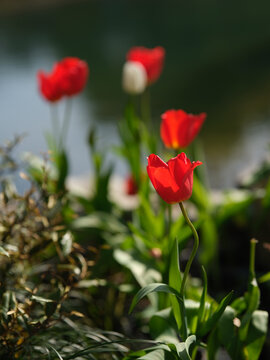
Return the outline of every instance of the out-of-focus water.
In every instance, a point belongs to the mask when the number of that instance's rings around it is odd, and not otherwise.
[[[131,46],[140,45],[151,47],[162,45],[166,50],[166,62],[163,74],[157,83],[152,86],[151,93],[152,112],[158,128],[161,113],[170,108],[181,108],[189,112],[208,112],[208,117],[200,135],[205,152],[205,157],[211,185],[219,188],[233,186],[238,172],[261,161],[267,152],[270,130],[270,34],[269,19],[270,3],[266,0],[257,5],[252,1],[236,4],[232,1],[166,1],[153,0],[141,1],[116,0],[112,1],[86,1],[51,9],[0,17],[0,98],[1,120],[0,142],[10,139],[16,134],[27,133],[26,137],[18,149],[20,153],[30,151],[38,155],[46,151],[45,132],[51,130],[50,111],[48,104],[41,98],[37,90],[36,73],[39,69],[50,70],[54,62],[66,56],[77,56],[87,61],[90,67],[90,78],[85,92],[73,99],[71,126],[67,141],[68,152],[71,163],[71,175],[87,174],[91,169],[90,158],[86,142],[88,131],[93,124],[97,125],[100,147],[107,152],[110,161],[115,161],[110,146],[118,143],[117,124],[122,115],[126,100],[121,88],[121,72],[126,53]],[[116,172],[123,174],[127,171],[124,164],[118,161],[116,165]],[[64,110],[60,103],[59,114]]]

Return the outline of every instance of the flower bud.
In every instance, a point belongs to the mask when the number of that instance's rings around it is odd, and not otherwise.
[[[124,91],[130,94],[140,94],[144,91],[147,84],[147,74],[145,69],[142,64],[138,62],[128,61],[124,64],[123,71],[122,84]]]

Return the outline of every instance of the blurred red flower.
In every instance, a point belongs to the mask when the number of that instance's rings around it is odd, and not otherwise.
[[[68,57],[55,64],[50,74],[47,74],[40,70],[37,75],[38,79],[39,87],[41,93],[45,99],[49,101],[54,102],[60,99],[64,96],[71,96],[77,94],[82,91],[86,84],[89,72],[88,64],[84,61],[74,57]]]
[[[165,52],[165,48],[159,46],[152,49],[150,49],[143,47],[134,47],[129,50],[126,57],[127,61],[139,62],[143,65],[146,71],[148,80],[148,84],[155,82],[159,77],[162,71],[164,62]]]
[[[125,182],[126,190],[126,194],[129,195],[134,195],[138,193],[138,187],[134,178],[132,175],[130,175],[126,178]]]
[[[199,132],[204,121],[206,117],[206,113],[201,113],[198,115],[188,114],[182,110],[167,110],[161,117],[162,119],[160,131],[161,133],[161,137],[166,147],[171,148],[178,149],[182,147],[187,147],[193,140]]]
[[[44,73],[43,71],[39,71],[37,74],[38,81],[39,85],[39,88],[41,93],[45,99],[51,102],[54,102],[60,99],[63,95],[63,94],[59,85],[59,82],[57,74],[53,73],[49,74]]]
[[[155,189],[162,199],[169,204],[178,203],[183,201],[189,199],[192,193],[193,181],[193,170],[203,163],[199,161],[191,162],[187,157],[185,153],[182,153],[171,159],[166,163],[158,156],[152,153],[148,158],[148,164],[147,169],[148,175]]]
[[[60,87],[63,95],[71,96],[77,94],[82,91],[86,84],[89,72],[88,66],[86,62],[77,58],[73,57],[67,57],[62,60],[55,65],[54,71],[57,75],[60,81]]]

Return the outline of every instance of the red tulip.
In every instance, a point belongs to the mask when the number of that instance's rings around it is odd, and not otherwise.
[[[54,71],[58,76],[60,80],[60,86],[61,90],[64,95],[71,96],[76,94],[82,91],[86,84],[89,72],[88,66],[86,62],[77,58],[73,57],[67,57],[61,61],[56,64]]]
[[[166,147],[171,148],[178,149],[182,147],[187,147],[193,140],[199,132],[204,121],[206,117],[206,113],[202,113],[198,115],[188,114],[182,110],[168,110],[161,116],[162,120],[160,131],[161,131],[161,137]]]
[[[39,71],[37,75],[38,76],[39,88],[41,93],[45,99],[49,101],[54,102],[60,99],[64,96],[71,96],[76,94],[83,90],[86,84],[89,72],[88,66],[86,62],[74,57],[67,57],[62,60],[54,65],[52,72],[49,74],[45,74],[43,71]]]
[[[165,53],[164,48],[159,46],[152,49],[150,49],[143,47],[134,47],[129,50],[126,57],[128,61],[138,62],[142,64],[146,71],[148,80],[148,84],[155,82],[159,77],[162,71],[164,61]]]
[[[203,163],[199,161],[192,162],[188,159],[185,153],[182,153],[171,159],[166,163],[159,157],[155,154],[151,154],[148,158],[148,164],[147,169],[148,175],[155,189],[162,199],[169,204],[178,203],[183,201],[189,199],[192,193],[193,181],[193,170],[198,166]]]
[[[37,75],[39,84],[39,88],[41,93],[45,99],[51,102],[54,102],[60,99],[63,95],[59,85],[58,77],[57,75],[53,73],[51,74],[47,74],[42,71],[39,71]]]

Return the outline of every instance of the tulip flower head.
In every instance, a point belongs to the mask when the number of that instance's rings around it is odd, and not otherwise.
[[[164,201],[170,204],[178,203],[188,199],[192,196],[193,180],[193,172],[196,167],[202,164],[202,162],[198,161],[191,162],[187,157],[185,153],[181,153],[167,162],[165,162],[158,156],[152,153],[148,158],[147,173],[156,191]]]
[[[138,94],[142,94],[146,87],[147,83],[147,75],[146,71],[144,67],[141,63],[133,61],[128,61],[124,64],[123,71],[123,75],[122,82],[123,88],[127,93],[132,95]]]
[[[134,195],[138,193],[138,187],[134,178],[132,175],[130,175],[126,178],[125,182],[126,192],[127,195]]]
[[[53,68],[51,73],[47,74],[40,70],[37,75],[38,78],[39,88],[42,95],[45,99],[51,102],[54,102],[60,99],[64,96],[71,96],[77,94],[82,91],[86,84],[89,72],[88,66],[86,62],[74,57],[68,57],[55,64]]]
[[[54,70],[60,80],[60,84],[59,85],[63,94],[67,96],[71,96],[77,94],[83,90],[86,84],[89,72],[88,66],[86,62],[77,58],[73,57],[67,57],[57,63]]]
[[[176,149],[182,148],[186,147],[192,142],[199,132],[206,117],[206,113],[201,113],[198,115],[189,114],[182,110],[167,110],[161,117],[162,119],[160,131],[161,133],[161,137],[166,147]]]
[[[60,87],[60,83],[58,79],[58,75],[54,73],[48,74],[44,73],[43,71],[39,71],[37,75],[38,79],[39,87],[41,93],[45,99],[51,102],[55,102],[62,98],[63,94]]]
[[[152,49],[150,49],[143,47],[134,47],[129,50],[126,57],[127,61],[138,62],[142,64],[146,71],[147,75],[148,84],[155,82],[159,77],[162,71],[164,62],[165,52],[164,47],[159,46]]]

